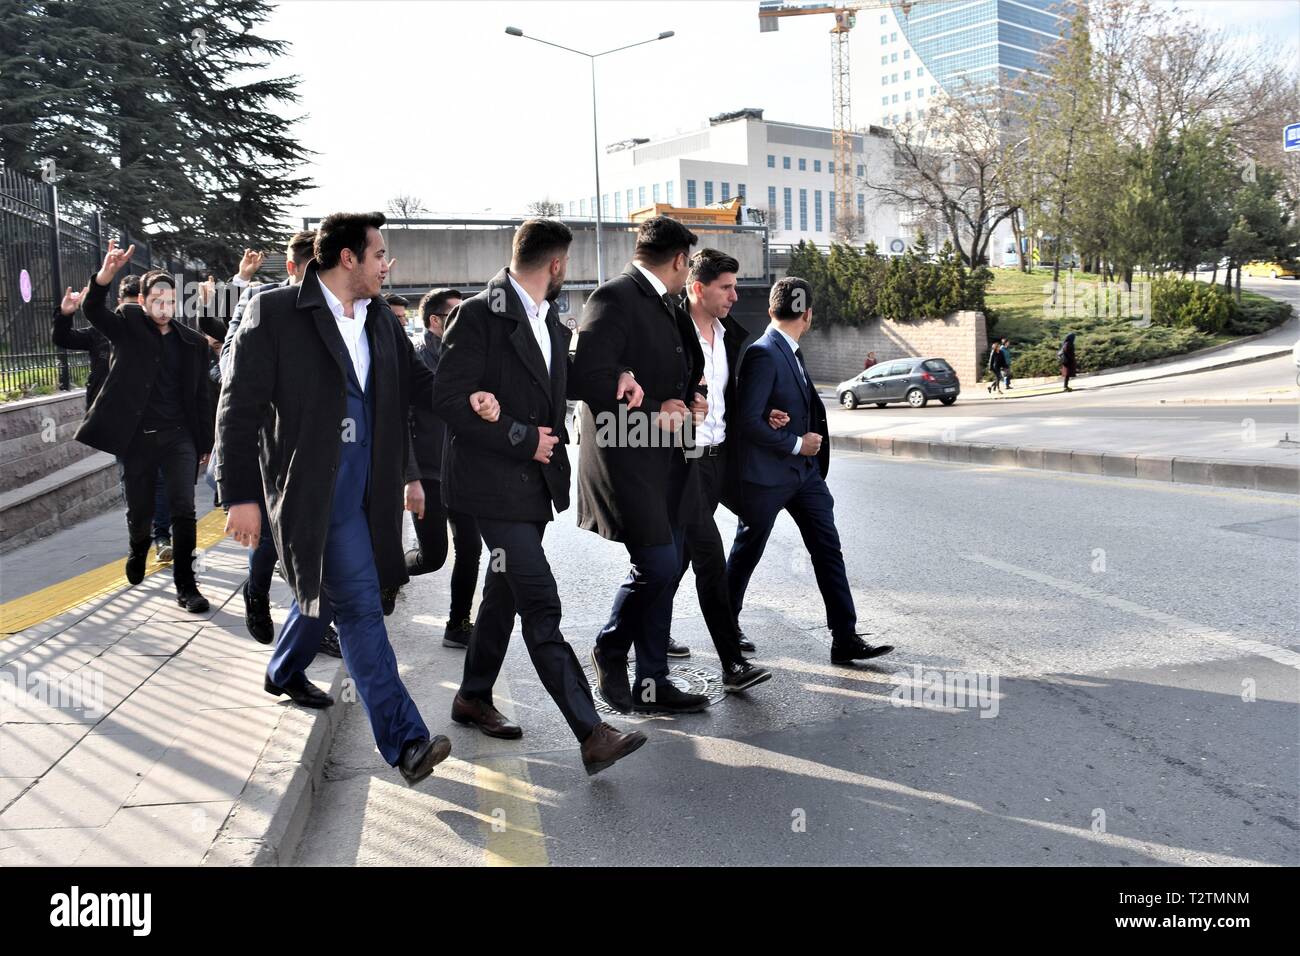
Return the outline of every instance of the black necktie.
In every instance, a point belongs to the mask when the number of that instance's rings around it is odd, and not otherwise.
[[[676,306],[675,297],[671,294],[666,293],[662,296],[662,300],[671,313],[675,314]]]
[[[800,348],[795,348],[795,355],[799,363],[804,375],[804,383],[808,391],[811,395],[815,395],[815,390],[812,384],[810,375],[808,371],[804,357]]]

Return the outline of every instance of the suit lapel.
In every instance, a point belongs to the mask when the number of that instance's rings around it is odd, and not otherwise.
[[[296,301],[297,308],[309,310],[314,324],[328,352],[332,355],[345,378],[350,375],[355,381],[355,374],[346,347],[338,330],[336,321],[325,300],[314,259],[301,284]]]
[[[807,384],[797,359],[783,335],[773,328],[769,328],[767,334],[773,342],[778,351],[784,355],[797,383],[802,386],[799,390],[802,398],[810,413],[811,408],[807,392]]]
[[[642,292],[658,302],[664,312],[676,320],[675,311],[664,301],[655,288],[637,266],[633,263],[629,263],[623,274],[630,276]]]
[[[508,335],[511,344],[537,385],[543,388],[549,400],[552,393],[551,376],[547,373],[546,364],[528,318],[525,307],[509,278],[506,270],[502,270],[492,282],[499,284],[505,294],[506,315],[515,320],[515,325]],[[552,364],[554,364],[557,352],[552,348]],[[548,309],[547,325],[550,326],[550,314]]]

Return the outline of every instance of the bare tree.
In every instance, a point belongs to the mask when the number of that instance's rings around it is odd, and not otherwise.
[[[894,150],[893,166],[872,175],[870,166],[862,182],[890,204],[919,216],[934,214],[944,225],[955,248],[969,266],[987,262],[988,245],[995,228],[1018,210],[1009,180],[1017,159],[1017,149],[1007,147],[1005,128],[1008,113],[1002,98],[986,90],[953,94],[929,110],[924,124],[907,122],[891,130]]]
[[[526,208],[529,215],[542,218],[555,218],[563,215],[564,211],[563,203],[556,201],[551,201],[547,196],[546,198],[528,203]]]
[[[428,211],[419,197],[405,194],[399,194],[387,202],[386,207],[388,212],[396,218],[403,219],[416,217],[420,214]]]

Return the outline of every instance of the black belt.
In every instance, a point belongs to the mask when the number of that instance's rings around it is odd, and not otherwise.
[[[725,449],[727,443],[723,442],[718,444],[703,446],[697,446],[700,452],[703,457],[716,457],[721,455]]]

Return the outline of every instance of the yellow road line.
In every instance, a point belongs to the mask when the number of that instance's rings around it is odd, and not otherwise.
[[[490,866],[549,866],[549,860],[538,807],[538,801],[525,760],[517,757],[484,757],[475,764],[474,781],[478,796],[480,826],[485,837],[484,864]],[[506,676],[500,675],[495,690],[497,706],[508,719],[515,720],[512,695]]]
[[[118,559],[110,563],[0,605],[0,641],[87,602],[128,586],[124,573],[124,559]],[[212,547],[224,537],[225,513],[215,508],[197,522],[197,548],[204,549]],[[171,562],[161,563],[151,553],[146,569],[146,576],[169,567]]]

